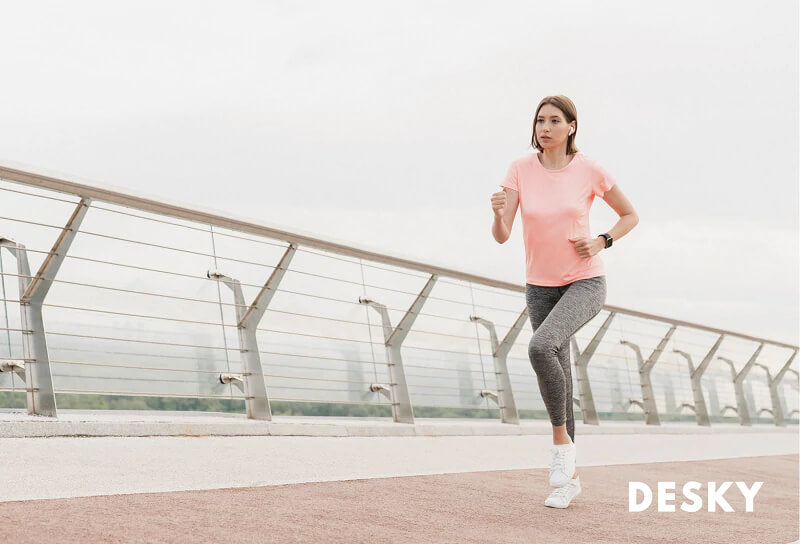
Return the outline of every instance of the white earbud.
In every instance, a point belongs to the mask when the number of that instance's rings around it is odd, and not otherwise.
[[[571,127],[569,133],[569,135],[573,134],[574,130],[575,129]]]

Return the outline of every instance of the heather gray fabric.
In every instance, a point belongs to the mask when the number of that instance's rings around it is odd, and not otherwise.
[[[538,286],[526,283],[526,301],[533,332],[529,345],[529,357],[538,381],[541,394],[552,424],[556,426],[565,424],[569,436],[574,441],[573,392],[570,357],[570,339],[573,334],[600,312],[605,302],[606,294],[606,278],[602,275],[575,281],[563,286]]]

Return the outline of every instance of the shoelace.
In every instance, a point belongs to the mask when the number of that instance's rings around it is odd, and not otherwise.
[[[558,488],[552,492],[552,496],[564,499],[566,499],[568,492],[574,487],[574,484],[570,482],[570,483]]]
[[[553,470],[561,470],[562,472],[566,472],[566,462],[565,457],[567,452],[559,448],[555,450],[555,457],[553,463]]]

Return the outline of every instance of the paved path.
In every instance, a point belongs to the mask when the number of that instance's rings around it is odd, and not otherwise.
[[[567,510],[548,509],[541,504],[548,491],[546,469],[500,470],[389,478],[378,478],[215,490],[119,495],[0,503],[0,541],[18,544],[48,542],[70,543],[103,542],[194,543],[198,542],[365,543],[476,543],[481,542],[524,543],[580,542],[605,543],[735,543],[782,544],[798,540],[798,455],[584,467],[580,469],[584,490]],[[765,482],[756,497],[754,512],[744,512],[744,498],[733,490],[724,495],[735,512],[707,512],[705,507],[697,512],[657,513],[653,507],[641,513],[628,512],[628,481],[645,481],[655,490],[657,481],[676,481],[679,487],[687,480]],[[22,471],[25,464],[15,463]]]
[[[722,425],[702,429],[688,422],[646,427],[642,422],[604,422],[599,427],[576,423],[577,467],[585,490],[566,511],[546,508],[542,503],[549,491],[546,466],[551,440],[549,422],[529,421],[513,427],[495,421],[421,420],[415,425],[399,425],[385,419],[277,418],[271,423],[249,421],[237,416],[123,413],[72,413],[49,421],[13,412],[0,415],[0,543],[53,542],[152,542],[156,543],[213,542],[425,542],[593,543],[656,542],[785,543],[798,541],[798,427]],[[687,482],[764,481],[752,512],[744,512],[744,500],[735,485],[724,495],[736,512],[658,513],[654,506],[642,513],[628,512],[628,481],[644,481],[655,491],[658,481],[676,481],[676,505],[682,503],[681,486]]]

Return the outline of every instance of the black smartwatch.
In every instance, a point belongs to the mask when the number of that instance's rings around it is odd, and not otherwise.
[[[612,246],[613,240],[611,235],[607,233],[605,233],[598,235],[604,237],[605,241],[605,248],[609,248]]]

